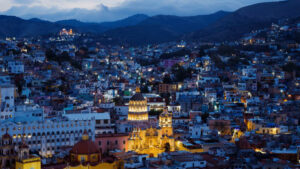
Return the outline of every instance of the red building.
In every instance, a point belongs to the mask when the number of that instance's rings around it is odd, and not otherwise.
[[[129,135],[127,134],[100,134],[95,136],[95,141],[98,145],[100,149],[103,154],[107,153],[111,150],[115,150],[117,149],[126,152],[128,147],[128,141]]]

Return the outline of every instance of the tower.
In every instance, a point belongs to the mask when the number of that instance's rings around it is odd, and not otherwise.
[[[14,147],[13,143],[12,138],[6,131],[6,135],[5,133],[1,138],[0,147],[0,168],[3,169],[8,168],[12,168],[14,166],[15,158],[15,154]]]
[[[16,169],[41,169],[41,161],[40,157],[36,156],[30,155],[29,151],[29,147],[25,142],[24,138],[22,139],[22,143],[19,147],[18,152],[18,156],[16,162]]]
[[[135,95],[133,95],[129,102],[128,120],[131,121],[148,121],[148,114],[147,99],[144,98],[140,91],[140,88],[138,87],[137,86]]]
[[[18,154],[18,161],[25,160],[23,159],[28,159],[29,157],[29,146],[25,143],[24,136],[22,139],[22,142],[20,146],[19,145]]]
[[[159,119],[159,125],[162,130],[162,135],[171,136],[173,135],[172,120],[172,113],[169,113],[167,109],[168,108],[164,108],[164,109],[163,113],[160,114]]]

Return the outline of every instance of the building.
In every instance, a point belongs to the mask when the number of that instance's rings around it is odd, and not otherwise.
[[[14,114],[15,108],[14,104],[15,94],[15,87],[12,85],[4,85],[0,86],[0,109],[1,107],[0,114],[0,121],[11,119],[12,119]]]
[[[128,120],[129,121],[147,121],[148,119],[148,112],[147,101],[140,92],[140,88],[136,88],[136,94],[132,96],[132,97],[129,102]]]
[[[174,151],[175,151],[175,140],[173,136],[172,117],[172,113],[169,113],[166,108],[163,113],[160,115],[159,120],[159,124],[160,125],[156,126],[152,124],[148,121],[136,121],[132,124],[133,126],[133,130],[130,134],[128,142],[128,151],[134,151],[140,154],[147,154],[151,157],[152,156],[156,157],[163,152]]]
[[[100,134],[95,136],[95,141],[98,145],[100,149],[100,150],[103,154],[106,153],[107,153],[112,150],[117,150],[125,152],[129,151],[128,150],[128,138],[129,138],[128,134],[119,133],[117,134]]]
[[[111,123],[111,119],[110,114],[109,112],[99,113],[95,112],[91,112],[91,110],[88,110],[88,112],[82,111],[67,111],[63,116],[68,118],[68,119],[76,121],[77,120],[95,120],[95,134],[99,134],[114,133],[114,124]]]
[[[71,146],[78,142],[83,133],[84,129],[88,131],[89,136],[93,139],[95,138],[95,120],[75,120],[77,121],[63,119],[59,119],[46,120],[42,122],[40,121],[30,121],[20,123],[16,122],[9,122],[1,123],[0,128],[0,134],[9,133],[12,137],[12,144],[16,145],[21,143],[23,139],[28,145],[31,151],[44,157],[51,157],[62,148],[67,146]]]
[[[41,161],[40,157],[32,155],[30,155],[29,148],[29,146],[23,141],[21,145],[19,146],[17,152],[18,150],[18,156],[17,156],[15,168],[18,169],[41,169]]]
[[[159,93],[174,93],[180,90],[181,89],[181,85],[179,84],[159,84]]]
[[[91,163],[100,162],[101,158],[101,153],[99,148],[97,144],[89,139],[89,136],[86,130],[85,130],[83,135],[82,136],[82,140],[75,144],[70,152],[71,162],[77,162],[86,163],[84,162]]]
[[[5,169],[14,166],[15,161],[15,157],[16,155],[14,150],[14,146],[12,138],[7,132],[3,135],[2,134],[0,145],[0,165],[1,169]]]
[[[85,129],[83,136],[82,135],[82,140],[75,144],[70,152],[70,163],[64,168],[67,169],[80,169],[84,168],[103,169],[101,168],[110,169],[124,169],[124,162],[113,157],[106,157],[102,156],[102,154],[97,143],[89,139],[89,135]]]
[[[24,73],[24,64],[20,61],[9,61],[8,64],[8,72],[11,73],[17,74]]]

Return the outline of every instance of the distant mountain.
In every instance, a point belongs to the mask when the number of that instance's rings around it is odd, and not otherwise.
[[[24,20],[14,16],[8,16],[0,15],[0,37],[15,36],[17,37],[30,36],[42,35],[52,33],[58,32],[61,28],[60,26],[50,22],[37,19]]]
[[[140,23],[148,18],[149,18],[149,16],[142,14],[138,14],[134,15],[130,17],[120,20],[119,20],[112,22],[104,22],[99,24],[107,28],[117,28],[121,27],[132,26],[136,25]]]
[[[218,41],[235,40],[239,38],[246,33],[248,33],[253,30],[258,29],[265,28],[266,26],[270,26],[271,22],[276,22],[281,19],[294,18],[300,16],[300,0],[290,0],[286,1],[274,2],[262,3],[253,5],[242,8],[226,16],[225,17],[201,30],[189,34],[184,38],[188,39],[204,41]]]
[[[213,14],[207,15],[192,16],[188,17],[183,17],[168,15],[159,15],[148,18],[138,24],[131,26],[110,30],[104,33],[108,36],[119,39],[121,42],[125,42],[135,44],[161,42],[169,41],[177,39],[183,35],[183,34],[201,29],[218,20],[229,14],[229,12],[220,11]]]
[[[112,22],[96,23],[87,23],[76,20],[66,20],[55,22],[44,21],[36,18],[27,20],[22,19],[12,16],[8,16],[0,15],[0,37],[13,36],[20,37],[41,35],[57,33],[61,28],[72,28],[77,32],[86,33],[90,32],[108,37],[113,37],[111,42],[137,44],[155,43],[164,42],[182,39],[197,41],[228,41],[237,39],[244,35],[244,34],[256,29],[260,29],[269,26],[272,22],[276,22],[281,19],[300,17],[300,0],[286,0],[288,1],[262,3],[249,6],[240,9],[232,13],[221,11],[208,15],[188,16],[184,17],[168,15],[159,15],[151,17],[140,14],[136,15],[120,20]]]
[[[26,37],[42,35],[53,34],[57,33],[63,28],[71,28],[78,32],[91,33],[95,33],[100,34],[108,30],[122,27],[131,26],[139,23],[149,17],[145,15],[139,14],[124,19],[112,22],[96,23],[87,23],[76,20],[65,20],[54,22],[45,21],[37,18],[26,20],[13,16],[0,15],[0,37],[14,36],[17,37]]]

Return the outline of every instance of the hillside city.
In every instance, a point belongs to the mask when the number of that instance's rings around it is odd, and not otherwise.
[[[0,169],[86,169],[90,168],[121,169],[156,169],[186,169],[190,168],[213,169],[296,169],[300,167],[300,18],[296,19],[281,19],[262,29],[253,30],[238,40],[221,42],[194,42],[182,40],[144,45],[112,45],[99,43],[99,37],[91,34],[81,33],[67,27],[53,35],[27,38],[8,37],[0,40],[0,164]]]

